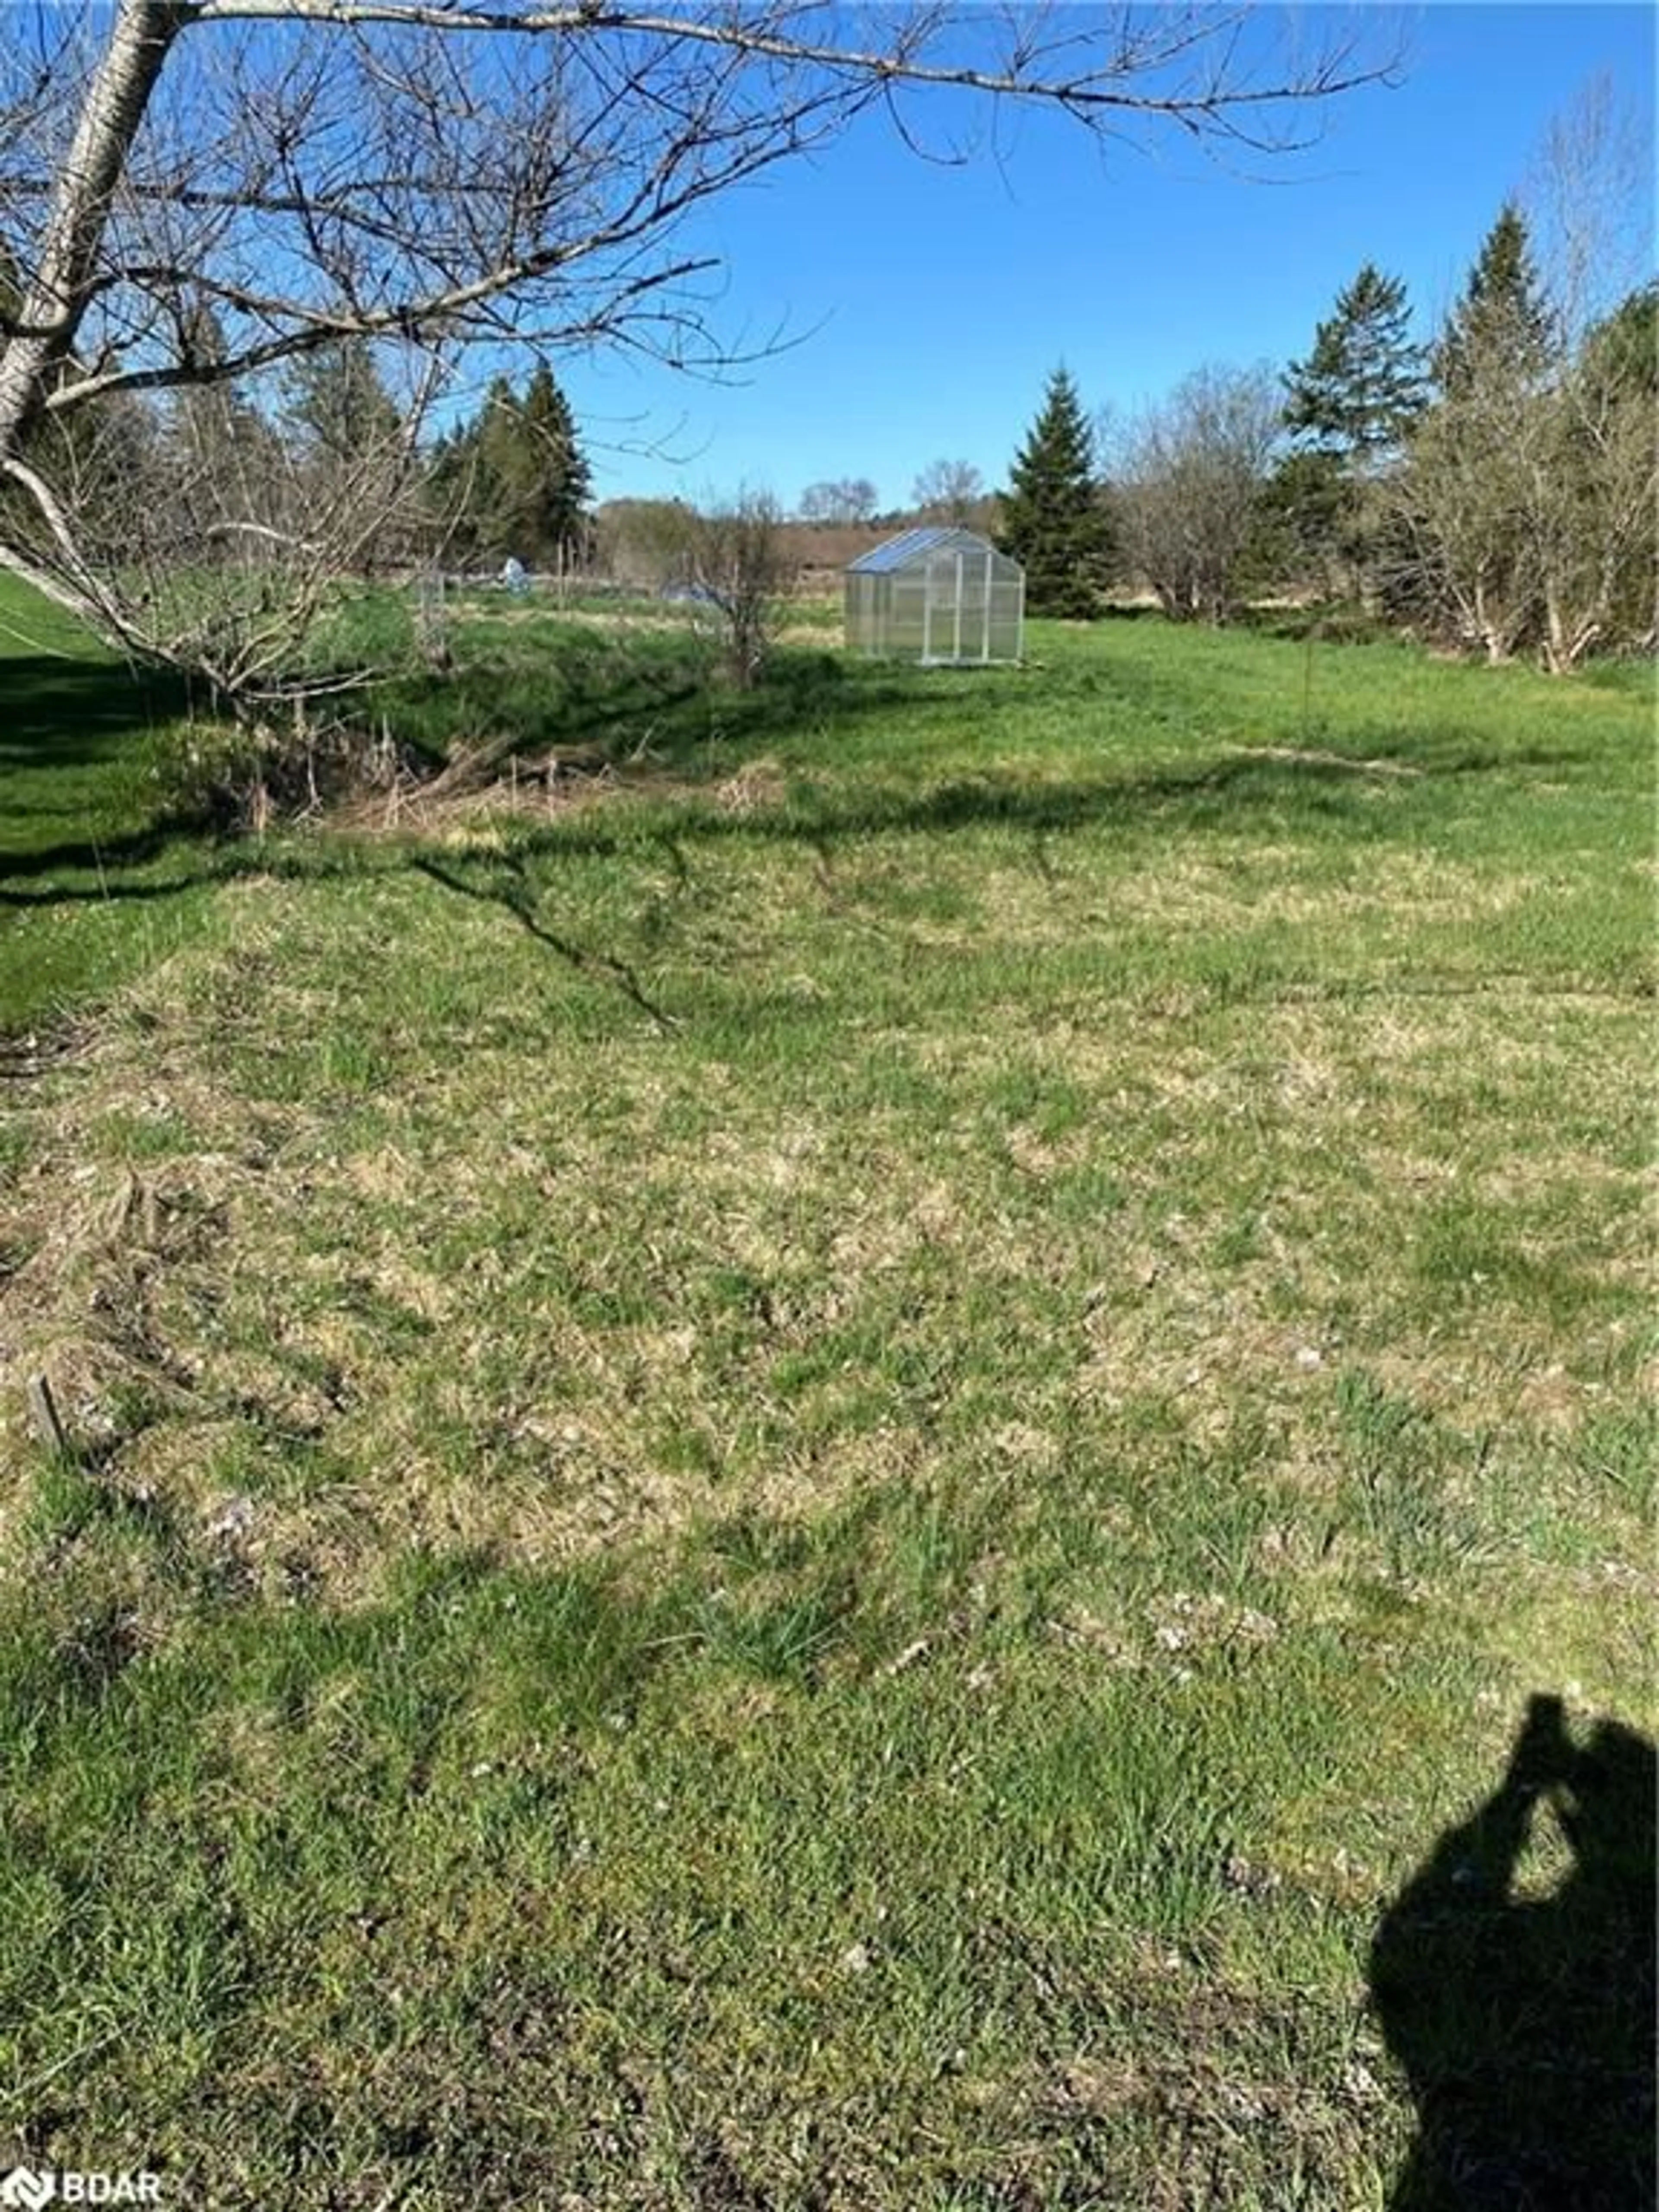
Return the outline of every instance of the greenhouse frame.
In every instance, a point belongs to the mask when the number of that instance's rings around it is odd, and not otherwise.
[[[848,649],[872,658],[912,661],[927,666],[1018,663],[1022,654],[1025,577],[1020,566],[975,532],[951,526],[908,530],[853,562],[845,571],[845,636]]]

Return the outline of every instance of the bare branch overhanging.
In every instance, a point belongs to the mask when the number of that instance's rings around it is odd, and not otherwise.
[[[1297,143],[1248,120],[1266,109],[1305,117],[1324,99],[1390,74],[1393,53],[1366,58],[1345,37],[1299,66],[1255,74],[1238,58],[1241,9],[1115,9],[1079,31],[1075,15],[1024,10],[1006,21],[997,66],[951,52],[991,38],[987,15],[937,5],[892,13],[882,42],[831,35],[868,20],[823,4],[641,9],[601,3],[547,9],[432,4],[432,0],[123,0],[79,117],[80,145],[42,161],[26,127],[0,159],[0,240],[15,267],[36,278],[9,318],[11,337],[62,354],[89,312],[143,321],[113,299],[124,288],[141,293],[181,254],[155,250],[161,229],[250,325],[213,369],[224,378],[342,331],[392,331],[466,315],[499,337],[530,325],[544,338],[604,335],[605,277],[615,256],[662,239],[700,203],[830,137],[866,106],[902,93],[1048,105],[1098,134],[1139,117],[1268,149]],[[161,114],[160,88],[207,32],[244,33],[216,84],[210,70],[190,75],[188,114]],[[168,364],[149,357],[60,386],[46,403],[61,409],[131,380],[148,389],[167,380]],[[455,57],[501,40],[532,58],[519,72]],[[651,288],[633,268],[612,306],[626,325]],[[668,258],[655,283],[670,289],[707,265],[705,256]],[[596,295],[568,314],[574,270]],[[201,365],[179,362],[179,381],[198,380]],[[216,254],[240,263],[233,278],[212,265]]]
[[[1393,75],[1395,49],[1363,51],[1340,28],[1318,52],[1273,67],[1248,7],[987,9],[950,3],[857,11],[816,0],[691,0],[681,9],[598,0],[550,8],[451,0],[118,0],[106,14],[67,17],[54,38],[0,27],[0,457],[17,458],[40,425],[94,421],[113,406],[240,386],[345,338],[446,362],[481,344],[635,348],[678,364],[716,368],[731,356],[717,325],[716,257],[684,234],[688,220],[727,190],[830,142],[868,110],[884,110],[913,145],[928,125],[1010,103],[1060,112],[1097,140],[1145,125],[1246,148],[1288,149],[1326,100]],[[14,469],[9,481],[41,524],[36,549],[112,631],[125,620],[79,543],[100,529],[50,485],[51,514]],[[240,510],[208,518],[222,542],[286,525]],[[205,514],[199,480],[179,511]]]

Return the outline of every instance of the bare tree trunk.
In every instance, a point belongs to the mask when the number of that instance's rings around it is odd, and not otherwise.
[[[182,18],[173,0],[118,0],[104,53],[91,79],[70,149],[58,178],[52,211],[20,312],[18,333],[0,352],[0,462],[12,456],[35,405],[46,393],[51,370],[68,355],[86,307],[112,198]]]

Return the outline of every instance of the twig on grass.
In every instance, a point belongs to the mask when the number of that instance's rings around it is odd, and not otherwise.
[[[72,1464],[76,1458],[68,1433],[60,1418],[48,1380],[44,1374],[35,1374],[27,1380],[26,1391],[30,1422],[42,1447],[60,1462]]]

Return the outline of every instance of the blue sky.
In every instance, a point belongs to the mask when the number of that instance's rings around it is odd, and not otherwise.
[[[887,506],[903,505],[918,470],[937,458],[966,459],[998,485],[1040,402],[1048,372],[1064,360],[1090,405],[1133,409],[1203,362],[1283,362],[1304,352],[1339,289],[1367,258],[1405,281],[1425,331],[1453,295],[1505,194],[1520,184],[1551,118],[1598,71],[1652,116],[1656,18],[1650,5],[1433,5],[1389,12],[1409,41],[1405,82],[1347,95],[1322,109],[1322,143],[1280,162],[1222,163],[1170,136],[1100,151],[1059,118],[1026,118],[1001,129],[1002,158],[952,169],[921,163],[873,119],[811,161],[786,168],[707,210],[692,238],[723,256],[730,271],[716,321],[737,339],[786,325],[797,343],[746,369],[730,388],[616,356],[565,360],[559,369],[591,453],[596,498],[768,488],[790,506],[814,480],[867,476]],[[1328,11],[1305,9],[1299,20],[1317,27]]]

